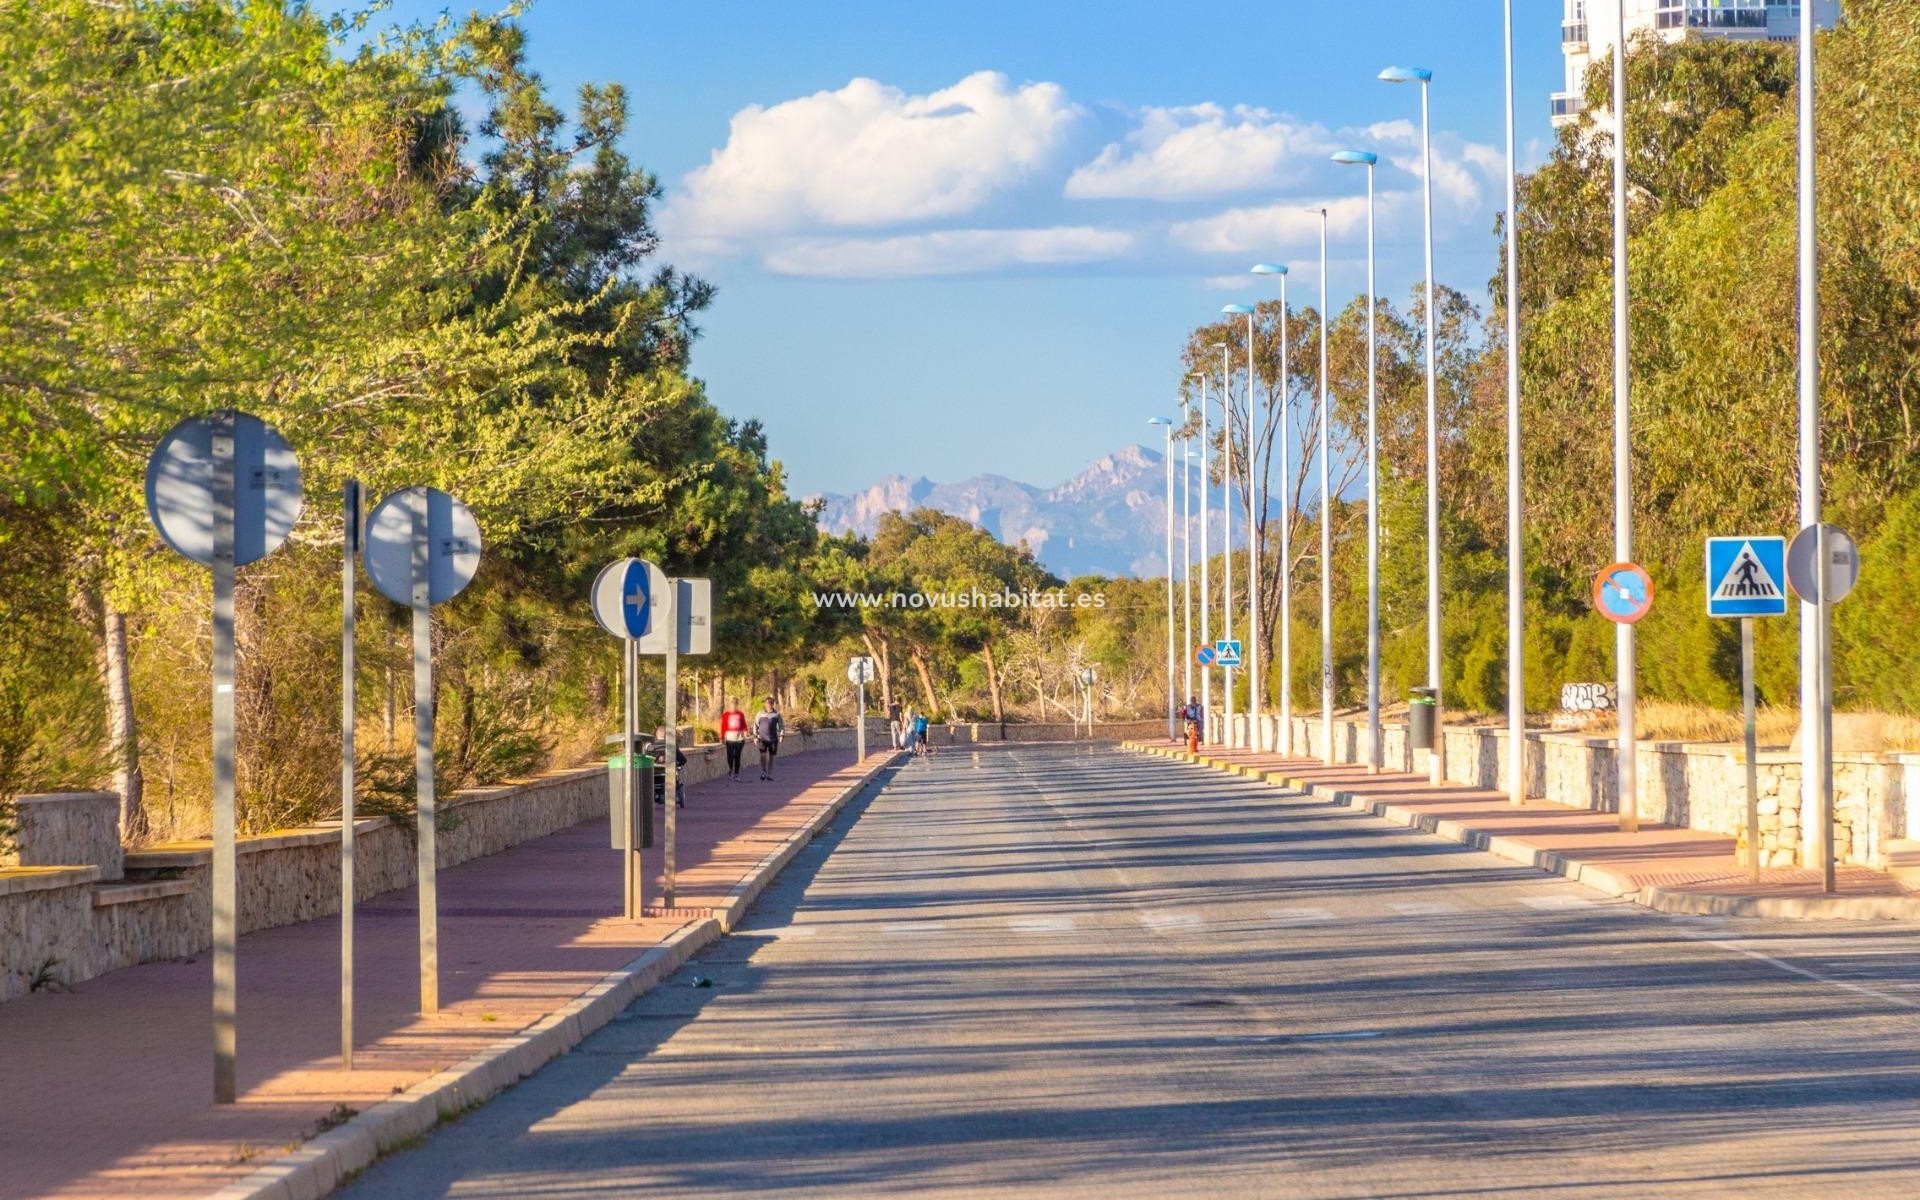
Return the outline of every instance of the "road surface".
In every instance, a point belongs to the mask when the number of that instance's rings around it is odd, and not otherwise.
[[[445,1196],[557,1200],[618,1197],[1258,1197],[1916,1197],[1920,1185],[1920,934],[1894,924],[1796,924],[1656,915],[1531,870],[1256,782],[1110,749],[1072,746],[954,750],[905,767],[798,858],[747,922],[562,1060],[410,1150],[378,1163],[344,1193],[359,1200]]]

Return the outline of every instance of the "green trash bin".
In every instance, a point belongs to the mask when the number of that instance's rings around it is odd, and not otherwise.
[[[623,807],[623,787],[627,766],[627,755],[615,752],[608,761],[609,807],[611,848],[618,850],[625,848],[627,821],[637,818],[635,846],[639,848],[651,848],[654,844],[653,806],[650,802],[654,789],[654,759],[648,754],[639,754],[635,760],[631,811]],[[615,737],[616,744],[622,739]]]
[[[1430,750],[1434,749],[1437,720],[1437,690],[1429,687],[1411,689],[1409,701],[1409,747],[1415,750]]]

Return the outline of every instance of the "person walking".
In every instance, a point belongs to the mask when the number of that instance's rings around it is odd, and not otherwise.
[[[904,748],[903,738],[904,734],[902,722],[902,709],[898,700],[891,700],[888,705],[887,713],[892,745],[897,750]]]
[[[725,751],[729,783],[736,781],[740,777],[744,747],[748,738],[749,724],[746,715],[734,698],[729,697],[720,719],[720,729]]]
[[[910,703],[903,711],[900,733],[900,748],[905,750],[913,756],[918,758],[919,750],[915,732],[916,715]]]
[[[754,732],[759,752],[761,768],[760,778],[765,782],[773,779],[772,770],[783,732],[783,720],[771,695],[765,699],[763,710],[756,718]]]
[[[917,753],[930,759],[933,754],[933,749],[928,739],[930,721],[927,715],[923,713],[917,715],[914,719],[913,735],[918,748]]]
[[[675,780],[675,797],[676,807],[685,807],[685,777],[683,771],[676,771]],[[665,770],[655,770],[655,803],[664,805]],[[667,744],[667,730],[664,724],[655,729],[655,748],[658,753],[663,753]],[[684,752],[676,744],[674,749],[676,768],[684,768],[688,760]]]

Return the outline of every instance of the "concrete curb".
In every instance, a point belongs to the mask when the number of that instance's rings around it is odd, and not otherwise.
[[[685,963],[694,954],[731,932],[778,873],[884,771],[899,761],[895,751],[872,765],[750,870],[708,918],[691,922],[545,1017],[463,1061],[437,1073],[208,1196],[207,1200],[319,1200],[379,1158],[475,1107],[564,1054]]]
[[[1705,894],[1658,886],[1637,886],[1629,877],[1510,836],[1490,833],[1457,820],[1437,817],[1385,801],[1373,801],[1357,793],[1288,776],[1284,770],[1270,770],[1177,749],[1128,742],[1122,748],[1247,777],[1340,804],[1356,812],[1375,817],[1569,879],[1603,893],[1658,911],[1676,915],[1744,916],[1786,920],[1920,920],[1920,896],[1729,896]]]

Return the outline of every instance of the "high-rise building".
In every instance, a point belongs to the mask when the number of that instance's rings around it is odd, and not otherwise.
[[[1705,38],[1748,41],[1793,40],[1798,34],[1801,0],[1564,0],[1562,43],[1565,62],[1565,89],[1552,95],[1552,115],[1555,126],[1571,123],[1583,108],[1583,82],[1590,63],[1610,57],[1622,3],[1628,39],[1648,30],[1670,42],[1692,34]],[[1815,5],[1815,20],[1823,27],[1830,27],[1838,20],[1839,0],[1808,0]]]

